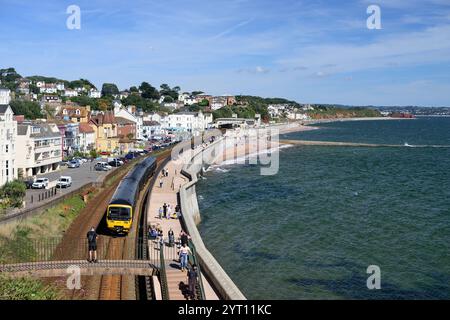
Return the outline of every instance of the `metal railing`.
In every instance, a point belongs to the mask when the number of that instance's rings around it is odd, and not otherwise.
[[[42,239],[29,239],[24,235],[17,235],[12,238],[0,238],[0,265],[29,262],[40,262],[66,260],[87,260],[88,256],[88,243],[86,238],[71,242],[70,247],[63,247],[61,244],[62,237]],[[123,250],[123,242],[118,242],[108,241],[108,236],[99,235],[97,242],[97,253],[98,259],[104,259],[107,255],[108,251],[113,252]],[[153,265],[158,266],[160,257],[157,251],[149,251],[149,255],[145,257],[143,256],[138,256],[133,260],[140,260],[151,261]],[[146,244],[141,240],[136,243],[137,251],[142,251],[146,249]],[[108,258],[108,260],[122,260],[122,256],[117,258]]]
[[[163,248],[162,247],[160,250],[160,278],[162,294],[162,299],[165,300],[170,300],[169,294],[167,277],[165,265],[164,252]]]
[[[191,265],[196,265],[197,269],[198,279],[196,288],[198,300],[206,300],[204,287],[203,285],[201,267],[199,263],[196,255],[196,251],[194,243],[190,240],[189,241],[189,246],[191,250],[192,253],[189,257],[189,262]]]

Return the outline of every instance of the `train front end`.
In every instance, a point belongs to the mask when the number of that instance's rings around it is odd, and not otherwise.
[[[131,228],[132,222],[132,218],[133,210],[132,206],[128,205],[120,204],[110,204],[108,207],[106,221],[108,230],[116,234],[128,234]]]

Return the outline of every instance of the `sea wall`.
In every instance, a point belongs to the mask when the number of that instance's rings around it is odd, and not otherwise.
[[[200,223],[201,219],[197,198],[195,186],[197,182],[197,175],[215,159],[224,147],[223,139],[219,139],[205,148],[198,146],[195,150],[190,162],[183,166],[182,174],[188,178],[189,182],[181,187],[179,193],[184,225],[192,240],[196,249],[198,259],[202,269],[202,273],[206,276],[220,296],[222,298],[228,300],[245,300],[246,298],[223,269],[206,247],[197,228],[197,224]]]

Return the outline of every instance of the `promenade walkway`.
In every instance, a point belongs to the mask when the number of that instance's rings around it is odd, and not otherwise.
[[[153,189],[151,190],[147,215],[147,220],[148,226],[155,225],[159,225],[163,230],[165,242],[168,243],[168,232],[171,228],[174,233],[176,241],[179,240],[179,236],[182,229],[181,223],[179,219],[171,219],[159,218],[159,208],[165,204],[170,204],[173,214],[177,203],[177,194],[181,186],[189,180],[181,174],[184,161],[171,161],[163,168],[169,171],[168,177],[164,177],[160,174],[157,178]],[[178,251],[175,247],[171,248],[165,246],[164,252],[165,254],[165,262],[166,272],[169,290],[169,296],[171,300],[186,300],[184,285],[188,286],[187,272],[182,272],[179,267],[178,258]],[[208,282],[202,276],[205,293],[206,300],[218,300],[217,296]],[[159,250],[159,244],[155,241],[149,240],[148,246],[150,250]],[[161,188],[159,183],[161,178],[163,184]]]

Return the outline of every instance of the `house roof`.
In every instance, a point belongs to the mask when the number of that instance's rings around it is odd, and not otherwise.
[[[7,110],[9,106],[10,105],[0,105],[0,114],[4,114]]]
[[[39,133],[30,133],[30,137],[37,138],[59,137],[61,137],[61,133],[58,129],[56,132],[52,130],[52,126],[51,124],[43,123],[29,123],[27,124],[18,124],[17,129],[18,135],[26,135],[29,126],[39,126],[41,129]]]
[[[94,129],[88,124],[86,123],[80,123],[79,125],[79,129],[80,133],[95,133]]]
[[[87,107],[73,106],[66,106],[62,107],[60,112],[59,115],[61,116],[65,116],[67,115],[63,113],[64,110],[67,110],[67,114],[68,116],[73,117],[83,117],[83,118],[88,116],[89,112],[86,108]],[[80,110],[80,114],[76,114],[76,110]]]
[[[113,112],[109,111],[104,112],[106,113],[100,113],[92,117],[91,118],[92,123],[96,125],[96,126],[100,126],[104,124],[112,124],[116,123],[115,117]]]
[[[155,121],[143,121],[143,125],[146,126],[160,126],[161,124],[159,122]]]
[[[116,123],[119,124],[125,125],[128,124],[134,125],[136,123],[132,121],[122,117],[115,117]]]

